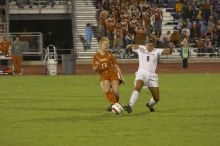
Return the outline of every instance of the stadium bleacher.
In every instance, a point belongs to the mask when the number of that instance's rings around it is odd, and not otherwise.
[[[40,13],[42,18],[50,20],[51,17],[55,17],[65,19],[71,19],[76,25],[75,31],[74,31],[76,38],[71,40],[75,47],[75,48],[70,47],[62,48],[58,47],[58,50],[63,53],[62,49],[65,51],[70,50],[67,52],[74,52],[74,48],[77,55],[78,60],[88,59],[88,61],[99,48],[98,41],[100,37],[99,28],[99,21],[98,17],[100,12],[100,5],[97,5],[96,0],[77,0],[73,1],[67,0],[55,0],[55,5],[52,7],[49,3],[45,8],[43,4],[47,1],[41,0],[35,0],[31,8],[28,3],[24,3],[22,8],[18,7],[17,1],[11,0],[9,4],[8,14],[9,18],[14,20],[25,19],[34,19],[36,20]],[[166,34],[167,31],[173,32],[178,25],[180,19],[176,19],[176,15],[175,8],[170,8],[163,5],[161,9],[163,13],[162,30],[162,34]],[[204,58],[204,59],[213,58],[219,58],[219,46],[213,44],[214,50],[213,52],[204,52],[204,55],[198,56],[198,50],[195,42],[190,42],[190,48],[191,58],[199,59]],[[94,37],[92,39],[92,46],[90,50],[84,51],[84,30],[86,26],[86,23],[90,23],[92,25],[92,29],[94,33]],[[160,59],[181,59],[179,52],[179,47],[177,47],[171,56],[162,58]],[[115,54],[117,58],[128,59],[122,50],[119,54]],[[9,31],[7,22],[11,20],[4,22],[5,27],[4,28],[5,31]],[[75,13],[74,18],[70,18],[72,13]],[[131,59],[135,59],[137,57],[135,56],[131,56]],[[34,51],[33,55],[40,55],[35,52]],[[28,50],[27,55],[31,54]],[[44,48],[39,48],[37,49],[41,50]],[[45,45],[41,44],[40,47]],[[74,2],[73,6],[71,2]],[[5,33],[11,33],[10,31]],[[66,28],[69,29],[74,29],[72,28]],[[63,36],[58,36],[61,38]],[[38,52],[43,52],[42,50]]]

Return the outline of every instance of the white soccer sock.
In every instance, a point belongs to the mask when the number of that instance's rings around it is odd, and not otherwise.
[[[154,100],[153,97],[150,99],[149,106],[152,107],[158,102]]]
[[[139,92],[135,90],[134,90],[130,98],[130,100],[129,104],[132,108],[133,106],[137,100],[139,95]]]

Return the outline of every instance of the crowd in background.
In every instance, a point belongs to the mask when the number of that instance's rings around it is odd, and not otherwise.
[[[181,47],[181,42],[186,38],[188,44],[194,44],[198,49],[198,56],[202,56],[206,53],[214,53],[219,46],[220,41],[220,21],[219,17],[220,11],[220,0],[95,0],[96,7],[99,9],[99,25],[100,37],[107,36],[110,41],[110,47],[113,51],[118,52],[127,45],[135,43],[139,44],[143,44],[147,42],[147,38],[150,34],[154,34],[157,40],[156,45],[157,48],[162,48],[167,47],[168,42],[171,41],[175,43],[176,47]],[[163,24],[163,13],[162,8],[168,8],[173,16],[174,19],[173,24],[177,24],[174,31],[162,32],[162,26],[167,24]],[[21,8],[28,4],[31,9],[34,4],[38,4],[40,0],[16,0],[16,5]],[[4,32],[5,10],[4,6],[0,5],[0,31]],[[45,0],[42,4],[42,8],[48,5],[52,7],[61,1]]]
[[[176,47],[181,47],[184,39],[188,41],[184,43],[195,44],[198,48],[198,56],[202,55],[206,53],[213,53],[219,45],[220,20],[219,18],[220,6],[220,0],[151,0],[96,0],[96,7],[100,10],[99,17],[99,21],[100,37],[107,36],[110,40],[110,48],[117,52],[121,48],[125,48],[125,46],[131,43],[143,44],[147,42],[147,38],[150,34],[154,34],[157,39],[156,47],[162,48],[167,46],[167,42],[171,41],[175,43]],[[161,8],[169,8],[169,9],[173,15],[174,20],[177,24],[174,31],[167,31],[166,33],[162,33],[163,12]]]
[[[204,1],[199,0],[195,1],[196,0],[181,1],[179,0],[175,5],[175,10],[176,12],[175,19],[178,20],[178,24],[177,29],[181,32],[187,32],[188,34],[188,41],[191,43],[195,44],[198,49],[198,56],[202,56],[206,54],[206,53],[210,53],[211,55],[209,56],[212,56],[214,52],[215,52],[217,47],[219,47],[220,41],[220,1],[218,0],[202,0]]]
[[[38,5],[39,1],[40,0],[16,0],[16,5],[17,3],[18,8],[24,8],[24,5],[29,5],[29,8],[32,8],[34,4],[35,5]],[[54,7],[56,3],[55,2],[54,0],[44,0],[46,1],[42,2],[42,8],[43,8],[50,4],[52,8]]]
[[[12,1],[16,1],[16,4],[18,8],[24,8],[26,4],[27,6],[28,4],[29,8],[33,8],[33,6],[38,5],[36,6],[41,5],[41,8],[44,8],[50,5],[52,9],[53,8],[55,8],[53,7],[57,4],[59,4],[64,3],[69,1],[67,0],[9,0]]]

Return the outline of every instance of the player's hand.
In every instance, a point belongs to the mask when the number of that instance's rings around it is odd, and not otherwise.
[[[136,44],[129,44],[131,45],[127,45],[126,48],[127,48],[130,49],[128,48],[135,49],[136,49],[140,46]]]
[[[99,64],[99,61],[95,61],[95,65],[98,66],[99,66],[100,62]]]
[[[125,85],[125,81],[123,76],[121,72],[118,72],[119,84],[120,86],[120,84]]]
[[[121,79],[119,79],[119,85],[122,85],[120,84],[125,85],[125,81]]]
[[[125,85],[125,81],[123,79],[122,81],[122,85]]]
[[[99,61],[95,61],[93,68],[94,72],[97,72],[99,67],[100,63]]]

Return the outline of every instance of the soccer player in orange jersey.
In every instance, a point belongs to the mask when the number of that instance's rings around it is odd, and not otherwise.
[[[120,82],[124,82],[121,72],[121,71],[114,56],[108,50],[109,44],[109,40],[107,37],[103,37],[100,41],[100,49],[93,57],[92,65],[94,71],[99,73],[100,77],[100,84],[102,89],[111,105],[115,103],[119,102],[119,86]],[[107,108],[107,111],[111,111],[111,106]]]

